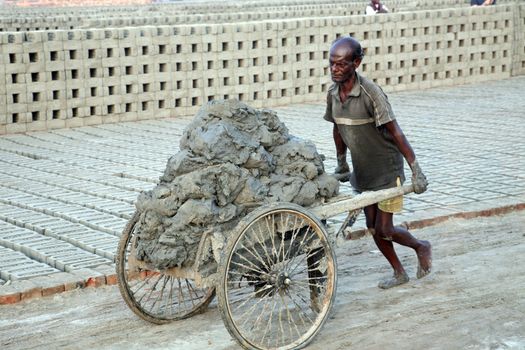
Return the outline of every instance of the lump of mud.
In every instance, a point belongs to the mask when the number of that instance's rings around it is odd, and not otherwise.
[[[198,262],[200,274],[207,275],[216,269],[216,251],[209,245],[199,246],[203,235],[209,235],[215,247],[222,247],[238,221],[254,208],[265,203],[280,201],[291,202],[304,206],[314,205],[336,195],[339,189],[339,182],[333,177],[325,173],[322,160],[313,143],[290,135],[287,128],[273,111],[254,109],[236,100],[213,101],[202,107],[193,120],[185,129],[180,142],[180,151],[170,158],[158,185],[153,190],[140,194],[135,207],[142,213],[134,231],[138,237],[136,253],[138,259],[152,263],[158,270],[173,267],[191,267]],[[195,261],[198,253],[200,261]]]

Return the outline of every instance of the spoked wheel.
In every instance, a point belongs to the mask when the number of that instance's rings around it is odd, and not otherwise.
[[[251,349],[298,349],[307,345],[319,331],[326,320],[335,297],[336,285],[336,261],[325,230],[319,221],[300,206],[292,204],[276,204],[253,212],[240,223],[234,236],[229,240],[219,272],[218,296],[221,315],[229,332],[243,347]]]
[[[116,261],[116,270],[119,289],[125,301],[132,311],[146,321],[157,324],[162,324],[190,317],[204,311],[215,296],[215,288],[198,289],[192,279],[178,278],[164,271],[148,268],[146,264],[136,261],[134,253],[137,237],[133,230],[139,218],[139,213],[135,213],[124,230],[118,246]]]

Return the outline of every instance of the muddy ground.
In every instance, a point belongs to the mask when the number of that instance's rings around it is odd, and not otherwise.
[[[339,267],[338,293],[332,315],[321,332],[308,348],[317,350],[350,349],[525,349],[525,212],[521,211],[502,216],[465,220],[455,220],[413,232],[417,236],[432,241],[434,248],[434,272],[422,280],[415,280],[416,262],[414,254],[409,249],[398,249],[412,279],[408,284],[387,291],[376,288],[378,280],[390,274],[389,268],[369,237],[345,243],[336,249]],[[187,320],[161,326],[149,324],[136,317],[125,305],[116,286],[107,286],[102,288],[80,290],[12,305],[0,307],[0,349],[224,349],[238,348],[223,326],[215,301],[207,312]]]

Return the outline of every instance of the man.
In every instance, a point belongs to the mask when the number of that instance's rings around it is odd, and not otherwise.
[[[343,172],[349,169],[346,159],[346,148],[350,150],[353,168],[350,178],[351,185],[359,192],[384,189],[399,186],[404,181],[403,158],[407,161],[412,170],[412,181],[416,193],[423,193],[427,187],[427,181],[421,170],[413,150],[398,124],[387,98],[379,86],[356,72],[364,56],[360,43],[352,37],[344,37],[335,41],[331,47],[329,60],[331,76],[334,83],[329,89],[327,99],[327,107],[324,119],[334,123],[333,132],[338,160],[338,170]],[[391,265],[394,271],[393,277],[380,282],[378,287],[386,289],[408,282],[409,278],[397,256],[393,246],[393,242],[413,248],[418,256],[418,266],[417,277],[422,278],[431,271],[431,246],[429,242],[416,239],[405,228],[393,226],[393,214],[402,210],[403,196],[371,205],[364,208],[367,226],[373,234],[375,243]]]
[[[494,5],[496,4],[496,0],[471,0],[470,2],[471,6],[487,6]]]
[[[365,10],[365,14],[368,15],[374,15],[380,13],[387,13],[389,12],[388,8],[384,5],[380,3],[380,0],[371,0],[371,1],[367,6]]]

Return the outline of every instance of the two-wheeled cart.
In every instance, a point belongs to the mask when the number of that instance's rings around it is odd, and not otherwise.
[[[203,234],[197,255],[211,246],[218,261],[218,271],[210,277],[203,277],[199,271],[198,256],[195,266],[160,270],[143,261],[138,261],[134,253],[137,236],[133,231],[141,213],[135,213],[124,230],[118,248],[116,266],[119,288],[124,299],[133,312],[146,321],[161,324],[190,317],[204,311],[217,293],[218,297],[218,307],[225,325],[231,335],[244,347],[250,349],[299,349],[308,344],[315,336],[326,321],[336,294],[337,274],[336,260],[332,246],[336,234],[329,235],[322,220],[347,212],[349,216],[338,233],[342,232],[343,228],[352,224],[360,210],[366,206],[413,191],[412,185],[405,185],[401,187],[363,193],[356,196],[338,196],[326,203],[312,208],[306,208],[290,203],[275,203],[262,206],[254,210],[239,222],[225,246],[214,246],[210,236]]]

